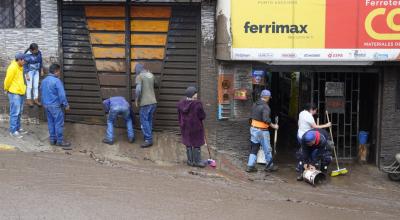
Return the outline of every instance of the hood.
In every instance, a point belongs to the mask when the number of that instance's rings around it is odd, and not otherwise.
[[[179,102],[178,107],[182,112],[187,113],[191,110],[192,106],[194,106],[197,101],[195,100],[191,100],[183,99],[183,100]]]
[[[153,74],[151,72],[147,71],[142,71],[140,75],[143,77],[148,78],[153,78]]]

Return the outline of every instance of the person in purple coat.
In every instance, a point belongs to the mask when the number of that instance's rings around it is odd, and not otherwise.
[[[197,89],[194,87],[188,87],[185,92],[186,98],[182,99],[178,104],[178,118],[181,131],[182,139],[182,143],[186,146],[187,158],[187,164],[190,166],[200,167],[202,168],[206,166],[206,163],[201,160],[201,146],[205,144],[205,134],[203,125],[203,121],[206,117],[201,101],[197,100]]]

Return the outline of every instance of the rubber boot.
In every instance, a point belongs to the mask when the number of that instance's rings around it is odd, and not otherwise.
[[[199,148],[192,148],[193,162],[193,166],[203,168],[206,166],[206,162],[205,164],[201,159],[201,149]]]
[[[193,166],[193,156],[192,147],[188,147],[186,148],[187,158],[187,165],[189,166]]]

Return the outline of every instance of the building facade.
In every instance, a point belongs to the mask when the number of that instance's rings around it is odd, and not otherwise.
[[[380,165],[392,160],[394,154],[400,150],[400,139],[393,133],[398,127],[396,123],[400,117],[398,113],[399,93],[398,89],[400,44],[397,30],[392,28],[389,17],[396,11],[394,7],[372,5],[367,2],[359,5],[357,1],[321,1],[321,5],[305,1],[232,1],[218,1],[216,20],[217,24],[216,57],[218,61],[218,118],[221,124],[226,124],[222,133],[225,139],[242,139],[231,144],[231,148],[241,149],[248,145],[248,139],[238,138],[235,134],[248,135],[248,126],[246,122],[249,117],[251,106],[261,90],[267,88],[273,92],[271,104],[273,116],[280,116],[282,139],[278,139],[281,145],[281,154],[292,158],[297,147],[296,138],[297,116],[305,103],[311,102],[318,105],[319,113],[316,117],[322,124],[328,122],[324,112],[328,110],[332,124],[333,134],[339,158],[349,160],[357,159],[359,142],[358,135],[360,131],[367,131],[369,135],[368,145],[369,151],[368,162]],[[359,17],[355,15],[354,11],[358,11]],[[394,23],[399,21],[391,17]]]

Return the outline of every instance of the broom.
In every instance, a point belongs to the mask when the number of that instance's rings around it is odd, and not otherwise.
[[[204,136],[205,144],[207,148],[209,156],[209,159],[207,160],[207,164],[212,167],[215,168],[216,168],[216,161],[213,159],[212,158],[209,145],[207,143],[207,137],[206,132],[204,132]],[[203,126],[204,128],[204,125]]]
[[[344,168],[340,169],[337,157],[336,151],[336,147],[334,145],[333,150],[334,148],[334,152],[337,168],[337,170],[333,170],[331,173],[331,176],[334,177],[339,175],[343,175],[349,172],[348,171],[346,168]],[[330,125],[329,129],[330,131],[330,135],[333,142],[333,140],[332,129]],[[326,116],[329,124],[330,121],[328,111],[326,111]]]

